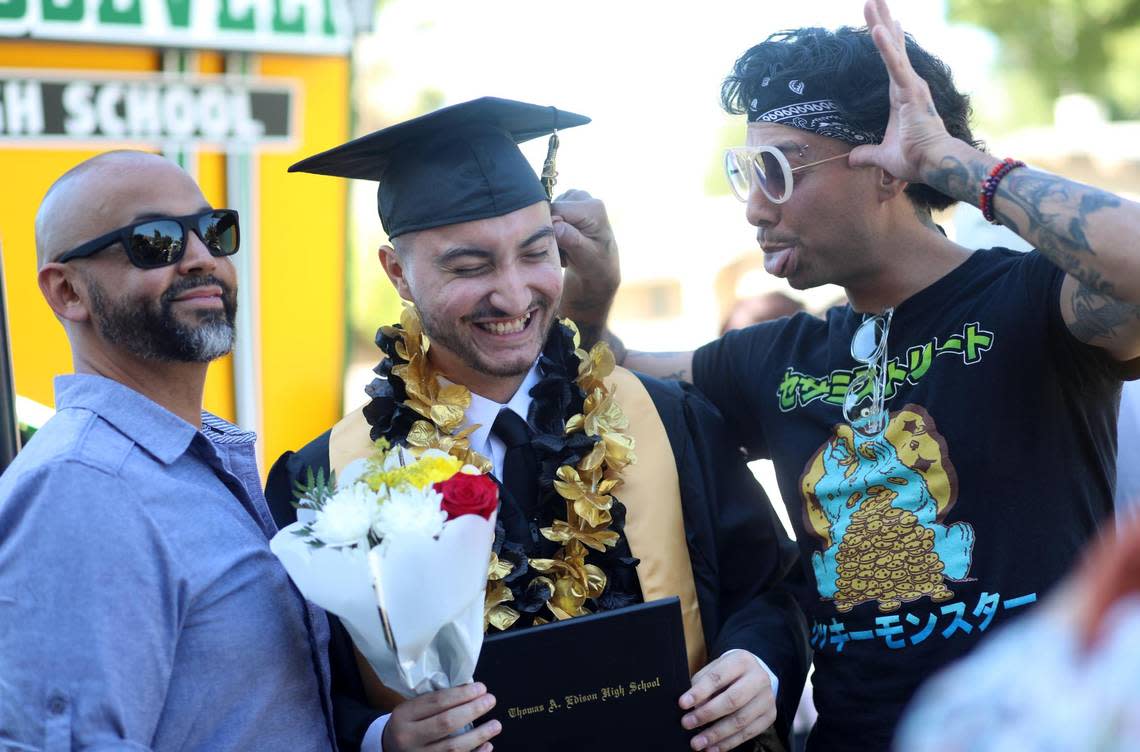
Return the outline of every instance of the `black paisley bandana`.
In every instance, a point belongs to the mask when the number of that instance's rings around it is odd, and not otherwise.
[[[747,118],[749,122],[765,122],[789,126],[839,140],[854,145],[879,143],[881,136],[856,127],[845,119],[838,105],[824,94],[823,87],[814,82],[769,76],[762,79],[760,85],[748,103]]]

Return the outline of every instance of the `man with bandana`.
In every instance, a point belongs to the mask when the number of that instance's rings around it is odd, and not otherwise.
[[[338,471],[355,458],[370,454],[375,438],[413,446],[436,446],[489,469],[502,483],[495,571],[488,585],[487,618],[492,633],[678,595],[693,685],[677,700],[694,749],[726,750],[750,742],[774,723],[785,738],[807,669],[806,629],[792,597],[775,588],[795,561],[795,549],[710,405],[686,388],[616,369],[606,347],[578,351],[573,327],[556,317],[564,280],[546,191],[516,143],[588,122],[585,117],[548,107],[487,97],[442,109],[366,136],[300,162],[292,170],[378,181],[379,216],[392,244],[380,248],[380,262],[408,308],[398,326],[380,328],[377,338],[382,358],[366,404],[303,449],[281,456],[270,473],[266,491],[280,526],[294,521],[293,490],[312,470]],[[362,683],[349,645],[334,648],[334,699],[342,747],[397,752],[426,749],[489,750],[502,725],[488,720],[463,730],[493,707],[495,688],[476,683],[400,701],[366,673]],[[531,749],[556,748],[559,739],[535,739]],[[380,718],[370,705],[393,711]]]
[[[296,750],[324,752],[335,749],[326,648],[330,631],[324,613],[302,600],[268,545],[276,530],[260,487],[253,435],[201,409],[208,363],[230,352],[234,338],[236,273],[229,256],[239,251],[237,213],[211,207],[189,175],[164,157],[120,150],[93,157],[58,178],[42,201],[35,223],[39,288],[69,337],[76,373],[55,380],[56,411],[0,477],[0,748],[7,750]]]
[[[882,0],[865,5],[867,29],[804,28],[774,35],[745,52],[722,87],[728,111],[747,115],[747,146],[728,150],[725,167],[764,253],[766,270],[800,289],[831,283],[842,285],[850,301],[819,320],[803,314],[737,331],[689,353],[627,353],[613,340],[619,362],[639,371],[690,381],[719,407],[750,458],[772,458],[810,583],[799,596],[813,630],[815,701],[819,714],[809,750],[886,750],[899,714],[920,682],[1047,593],[1112,513],[1116,408],[1123,380],[1140,376],[1140,207],[1115,195],[990,156],[972,146],[966,98],[955,90],[948,69],[900,30]],[[588,340],[605,335],[603,315],[617,283],[616,246],[602,206],[586,194],[572,193],[555,204],[557,236],[580,283],[568,287],[562,309],[577,319]],[[972,203],[1037,247],[1028,255],[1002,249],[972,250],[953,243],[933,222],[930,213],[959,201]]]

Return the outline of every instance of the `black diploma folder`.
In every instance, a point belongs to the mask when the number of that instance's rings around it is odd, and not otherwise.
[[[496,718],[502,723],[502,732],[491,740],[497,752],[653,751],[666,752],[688,750],[691,733],[682,728],[678,699],[690,686],[679,599],[675,597],[486,637],[474,675],[498,699],[495,707],[478,722]]]

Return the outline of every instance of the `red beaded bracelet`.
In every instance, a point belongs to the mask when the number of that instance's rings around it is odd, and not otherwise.
[[[992,168],[987,178],[982,181],[979,205],[984,218],[992,224],[999,224],[994,214],[994,197],[997,187],[1007,174],[1016,168],[1025,166],[1024,162],[1006,158]]]

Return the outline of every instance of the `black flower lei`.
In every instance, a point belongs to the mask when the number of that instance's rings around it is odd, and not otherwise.
[[[566,518],[566,502],[553,486],[559,467],[575,467],[602,439],[579,431],[566,435],[567,418],[583,413],[586,396],[577,381],[581,359],[575,343],[576,331],[560,320],[553,328],[537,362],[541,379],[532,389],[528,423],[535,432],[532,446],[540,467],[538,513],[521,528],[512,523],[509,535],[500,513],[493,550],[498,560],[511,568],[500,580],[511,593],[497,597],[518,613],[518,618],[509,620],[508,628],[524,627],[552,620],[544,608],[554,595],[551,579],[530,565],[530,559],[548,560],[556,556],[563,547],[538,532]],[[384,437],[394,444],[405,443],[412,426],[425,418],[406,404],[408,397],[405,383],[392,369],[407,362],[399,353],[401,326],[380,328],[375,341],[386,357],[373,369],[378,376],[365,389],[371,400],[363,410],[374,440]],[[611,501],[609,530],[617,534],[617,544],[600,551],[590,548],[584,561],[599,568],[606,576],[605,589],[596,597],[587,600],[595,610],[611,610],[641,601],[641,592],[635,569],[638,560],[632,556],[624,532],[625,508],[616,497]]]

